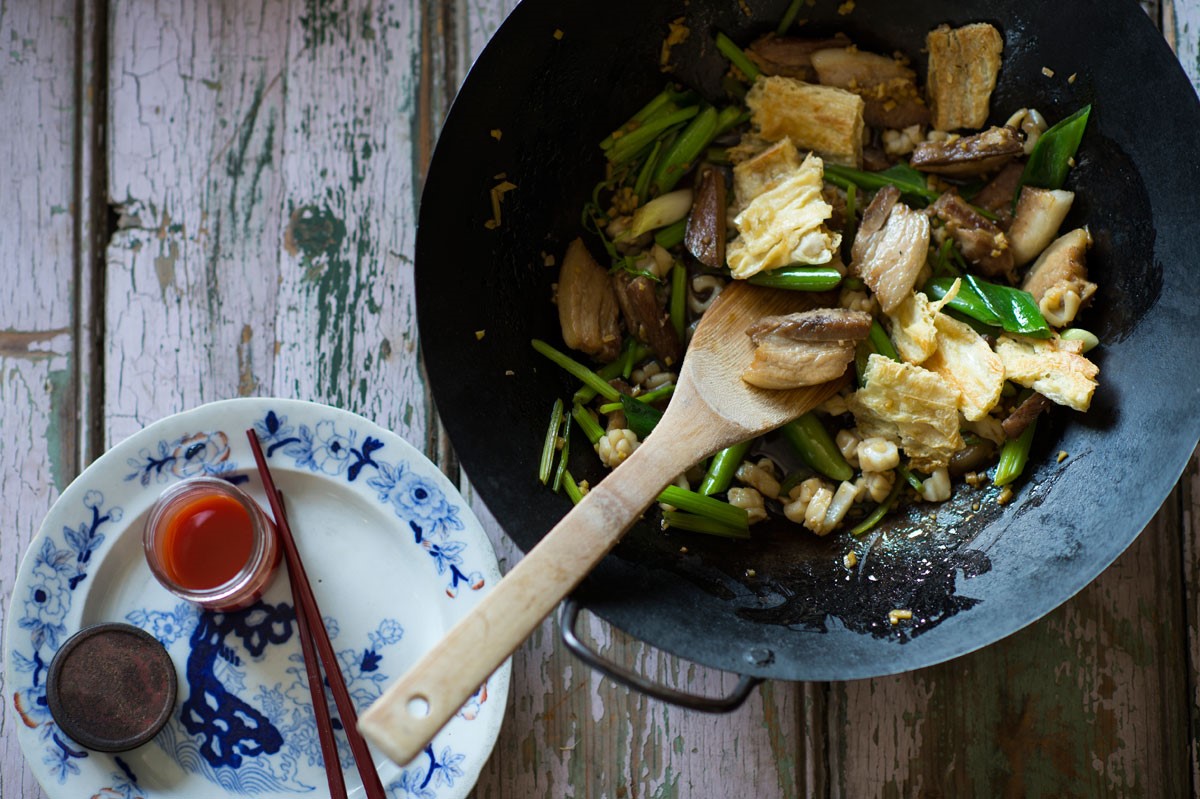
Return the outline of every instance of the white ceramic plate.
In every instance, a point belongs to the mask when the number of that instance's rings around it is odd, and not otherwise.
[[[466,613],[501,578],[494,552],[482,529],[447,478],[402,439],[355,414],[316,404],[278,399],[240,399],[215,403],[162,420],[114,447],[72,483],[53,506],[21,564],[9,611],[5,651],[6,697],[11,697],[21,721],[19,744],[50,799],[210,799],[218,795],[248,795],[263,798],[329,795],[284,571],[256,606],[233,614],[207,614],[169,594],[153,579],[141,551],[141,534],[146,515],[161,489],[181,479],[204,474],[231,479],[266,505],[244,430],[253,427],[259,435],[277,484],[287,499],[292,527],[351,693],[361,711]],[[151,743],[114,756],[83,749],[58,730],[45,705],[45,677],[49,662],[67,637],[84,626],[107,621],[126,621],[147,630],[167,646],[179,673],[179,699],[170,722]],[[400,768],[379,754],[374,761],[391,798],[449,799],[467,796],[494,744],[505,710],[510,668],[506,663],[413,764]],[[344,735],[337,735],[350,796],[363,794]]]

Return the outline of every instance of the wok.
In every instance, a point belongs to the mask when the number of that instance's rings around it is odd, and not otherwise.
[[[756,679],[837,680],[885,675],[938,663],[994,642],[1050,612],[1092,580],[1132,542],[1172,489],[1200,435],[1197,316],[1195,220],[1200,216],[1200,105],[1176,60],[1137,4],[1128,0],[1029,3],[1018,0],[932,0],[920,3],[862,0],[844,17],[833,0],[818,0],[801,35],[846,31],[864,49],[908,53],[920,72],[925,32],[941,23],[992,22],[1006,39],[1003,67],[991,104],[994,122],[1031,105],[1055,122],[1090,101],[1093,116],[1068,185],[1078,196],[1063,230],[1087,223],[1096,239],[1088,265],[1101,290],[1080,323],[1099,334],[1100,387],[1086,416],[1059,409],[1043,426],[1013,502],[1000,507],[991,494],[965,490],[945,506],[916,506],[859,542],[839,533],[823,539],[780,526],[756,526],[750,543],[659,530],[647,516],[577,590],[574,600],[630,634],[687,659],[746,675],[737,695],[708,709],[735,705]],[[665,85],[658,58],[668,22],[682,17],[692,33],[674,52],[675,79],[717,98],[726,64],[711,41],[719,29],[743,44],[776,24],[788,2],[756,2],[746,14],[737,2],[524,0],[508,18],[474,65],[445,122],[423,190],[416,249],[417,308],[424,357],[437,407],[467,475],[508,534],[527,551],[570,507],[537,481],[537,465],[552,400],[574,391],[574,382],[529,347],[531,337],[562,343],[550,296],[558,268],[544,264],[580,232],[580,209],[605,169],[597,143]],[[598,481],[604,472],[577,433],[569,465],[575,477]],[[500,226],[490,229],[492,187],[505,178],[517,187],[503,195]],[[893,627],[886,617],[893,607],[913,610],[913,621]],[[842,556],[853,547],[860,564],[847,570]]]

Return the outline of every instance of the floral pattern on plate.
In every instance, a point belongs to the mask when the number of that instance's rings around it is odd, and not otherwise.
[[[125,535],[137,538],[114,560],[136,573],[145,563],[129,564],[130,551],[140,554],[140,520],[163,484],[205,474],[247,484],[248,446],[238,446],[227,432],[253,426],[277,471],[311,475],[376,505],[397,521],[394,530],[427,555],[429,579],[443,582],[429,600],[447,604],[451,618],[464,613],[462,588],[473,594],[499,578],[494,556],[477,523],[439,472],[400,439],[351,414],[307,403],[279,400],[233,400],[204,407],[160,423],[125,441],[90,468],[61,496],[22,563],[9,616],[7,664],[14,704],[24,725],[20,743],[52,798],[86,795],[103,799],[201,798],[212,794],[201,783],[240,795],[291,797],[323,790],[323,764],[303,661],[294,638],[295,615],[287,589],[274,587],[255,606],[235,613],[204,612],[169,595],[150,580],[141,602],[123,610],[123,619],[148,631],[168,648],[181,674],[179,702],[171,720],[150,746],[159,748],[192,780],[186,789],[139,784],[139,750],[121,756],[90,752],[64,736],[51,719],[45,702],[45,674],[56,650],[79,627],[107,619],[83,620],[85,598],[103,561]],[[495,740],[507,687],[507,669],[502,669],[468,702],[451,726],[468,725],[436,739],[415,762],[384,778],[390,796],[435,799],[465,796]],[[357,612],[354,618],[325,616],[350,693],[361,711],[378,697],[398,670],[396,660],[409,641],[406,617],[380,616],[368,627]],[[343,733],[338,732],[339,754],[349,782],[354,777],[353,760]],[[414,606],[415,620],[428,617]],[[248,420],[237,427],[229,416]]]

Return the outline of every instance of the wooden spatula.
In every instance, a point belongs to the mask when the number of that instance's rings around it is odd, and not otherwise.
[[[360,717],[359,730],[398,764],[410,762],[491,674],[620,539],[669,482],[691,466],[720,449],[770,431],[804,414],[838,391],[840,382],[783,391],[760,390],[742,381],[740,375],[752,359],[752,346],[745,330],[761,317],[815,308],[812,295],[756,287],[739,281],[726,288],[703,317],[688,348],[669,407],[653,432],[631,456],[589,492],[448,635]]]

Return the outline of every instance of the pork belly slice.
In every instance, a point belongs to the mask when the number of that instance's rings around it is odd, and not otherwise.
[[[768,389],[783,389],[820,384],[840,377],[854,357],[857,342],[867,338],[873,319],[868,313],[840,308],[827,308],[765,318],[746,331],[755,346],[754,359],[741,377],[749,384]]]
[[[929,222],[926,216],[899,202],[900,193],[895,187],[887,186],[878,191],[867,208],[853,244],[851,270],[863,280],[875,294],[884,312],[891,312],[911,294],[917,277],[927,258],[930,233]]]
[[[946,229],[958,244],[964,257],[988,277],[1011,278],[1014,268],[1014,258],[1006,234],[995,224],[979,213],[957,194],[956,190],[952,189],[942,194],[928,209],[945,223]]]
[[[607,271],[594,260],[581,239],[576,238],[569,245],[560,269],[556,299],[563,340],[567,346],[593,356],[603,362],[612,361],[619,354],[621,342],[618,303]]]

